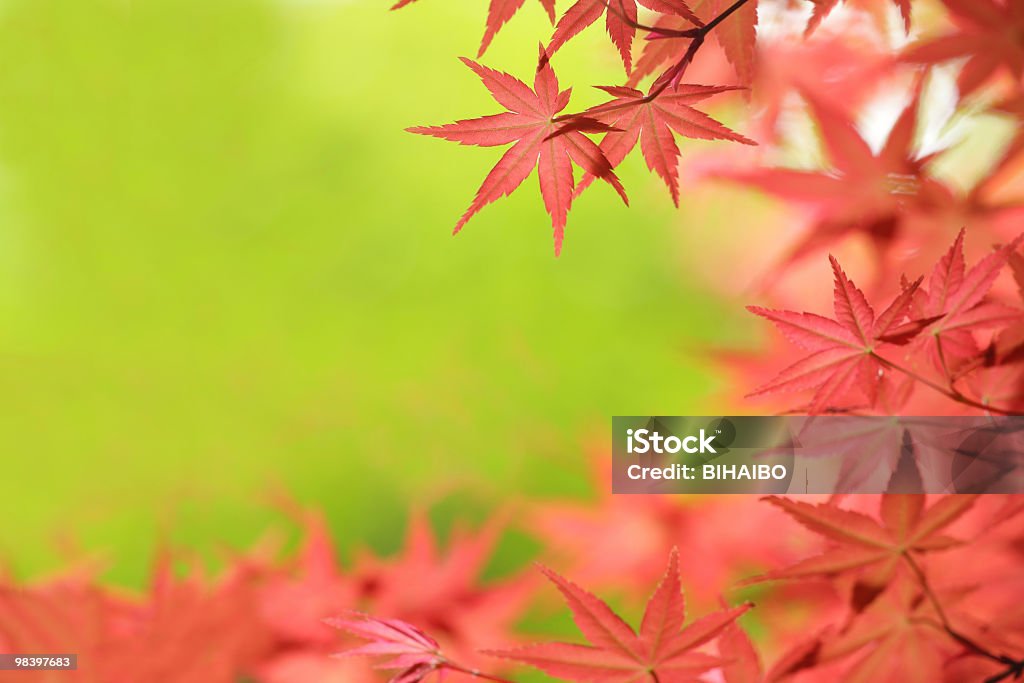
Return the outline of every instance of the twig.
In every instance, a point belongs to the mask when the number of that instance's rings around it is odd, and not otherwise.
[[[604,0],[605,5],[609,11],[614,13],[623,23],[637,30],[642,30],[651,33],[660,33],[667,37],[682,38],[692,37],[701,29],[700,25],[693,29],[676,29],[660,28],[641,24],[626,15],[622,4],[624,0],[617,0],[618,9],[612,6],[612,0]]]
[[[973,399],[951,387],[947,388],[922,376],[911,370],[886,359],[873,351],[869,354],[879,362],[890,369],[899,372],[963,405],[983,410],[990,413],[1006,416],[1013,416],[1020,415],[1020,412],[1006,409]]]
[[[966,636],[955,629],[950,622],[937,596],[932,589],[925,573],[909,553],[905,551],[903,558],[916,576],[925,596],[935,610],[941,622],[943,630],[952,638],[976,654],[990,660],[1006,666],[1006,670],[986,679],[985,683],[998,683],[1004,680],[1020,678],[1024,672],[1024,659],[1016,660],[1009,656],[996,654]]]
[[[445,660],[441,665],[441,668],[445,668],[449,670],[463,673],[478,678],[498,683],[514,683],[513,681],[483,672],[479,670],[465,667],[449,660]]]
[[[622,11],[616,12],[612,6],[612,0],[603,0],[606,7],[626,23],[636,29],[661,34],[673,38],[689,38],[691,41],[682,57],[655,80],[646,96],[629,101],[609,102],[589,109],[585,111],[554,117],[553,122],[564,122],[583,115],[609,112],[649,103],[661,95],[671,84],[676,87],[708,35],[719,25],[750,0],[737,0],[706,24],[691,29],[679,30],[658,28],[641,24],[626,17]]]

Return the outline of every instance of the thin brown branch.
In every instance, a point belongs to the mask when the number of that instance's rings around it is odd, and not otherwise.
[[[647,95],[634,101],[611,102],[580,112],[558,116],[552,120],[557,123],[570,120],[577,117],[595,113],[604,113],[648,103],[654,100],[671,85],[677,86],[708,35],[718,26],[751,0],[737,0],[706,24],[695,28],[682,30],[664,29],[640,24],[629,19],[621,10],[621,1],[619,0],[620,11],[615,14],[629,25],[637,29],[673,38],[690,39],[690,43],[680,59],[655,79]],[[613,0],[603,0],[609,11],[613,11]]]
[[[737,0],[732,5],[717,16],[710,22],[700,29],[705,36],[706,35],[723,21],[746,4],[748,0]]]
[[[650,33],[656,33],[661,34],[667,37],[680,38],[693,38],[702,27],[698,26],[692,29],[674,29],[660,28],[639,23],[625,14],[623,3],[624,0],[616,0],[617,8],[613,6],[614,0],[603,0],[608,11],[614,13],[622,22],[636,30],[646,31]]]
[[[463,666],[445,659],[445,661],[440,667],[450,670],[466,674],[478,678],[490,681],[494,683],[516,683],[508,679],[493,675]]]
[[[1009,656],[996,654],[955,629],[952,625],[938,597],[932,589],[925,573],[909,552],[904,552],[903,557],[917,579],[925,596],[936,612],[941,622],[942,628],[949,636],[969,650],[978,655],[1005,666],[1006,670],[986,679],[985,683],[997,683],[1011,678],[1018,679],[1024,674],[1024,659],[1016,660]]]
[[[871,356],[883,365],[892,370],[899,372],[965,406],[983,410],[988,413],[1006,416],[1013,416],[1020,415],[1020,412],[1006,409],[973,399],[963,394],[952,387],[948,388],[930,380],[909,369],[899,365],[871,351]]]
[[[904,553],[903,557],[907,564],[915,575],[925,596],[936,612],[941,622],[943,629],[954,639],[969,649],[982,656],[995,661],[1002,662],[1002,658],[974,642],[953,628],[941,603],[931,587],[925,573],[909,553]]]
[[[1007,665],[1007,669],[1000,673],[987,678],[984,683],[999,683],[1003,681],[1012,679],[1017,680],[1024,677],[1024,660]]]

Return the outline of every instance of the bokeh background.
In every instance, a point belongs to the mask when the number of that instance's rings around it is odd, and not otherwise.
[[[737,205],[721,201],[675,211],[658,181],[633,157],[620,170],[634,203],[629,210],[604,186],[587,192],[572,210],[563,256],[554,259],[548,221],[531,177],[522,191],[486,209],[455,239],[449,231],[498,154],[405,134],[403,128],[496,111],[485,90],[455,57],[477,51],[485,3],[427,0],[393,14],[382,0],[157,0],[3,0],[0,9],[0,495],[3,507],[0,559],[20,578],[38,577],[84,557],[101,561],[105,582],[142,586],[156,546],[167,541],[213,557],[223,544],[246,548],[281,518],[269,492],[282,491],[323,510],[344,552],[361,543],[385,553],[398,548],[410,508],[431,505],[440,518],[481,516],[503,499],[591,494],[591,443],[603,444],[613,414],[707,414],[723,407],[714,396],[724,381],[693,348],[744,341],[752,329],[741,310],[699,284],[710,262],[729,263],[729,247],[712,246]],[[539,4],[531,1],[491,46],[486,62],[528,77],[536,56],[531,46],[551,31]],[[600,29],[592,29],[557,57],[562,83],[616,82],[621,68]],[[501,554],[513,563],[529,550]]]

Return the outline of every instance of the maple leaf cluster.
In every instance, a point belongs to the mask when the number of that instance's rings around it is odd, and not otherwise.
[[[1019,412],[1023,409],[1022,365],[1020,217],[1024,216],[1024,140],[1024,10],[1017,0],[576,0],[562,8],[547,0],[541,3],[555,27],[543,41],[532,88],[509,74],[464,59],[505,112],[445,125],[410,128],[414,132],[476,146],[510,146],[485,179],[455,228],[456,233],[485,206],[517,189],[536,168],[543,202],[552,220],[556,253],[560,252],[572,203],[598,178],[627,200],[618,168],[635,148],[677,206],[684,203],[681,138],[740,143],[700,148],[692,154],[691,178],[755,191],[778,199],[797,228],[767,221],[762,230],[785,234],[769,263],[762,262],[757,295],[767,304],[750,309],[774,323],[803,356],[777,345],[751,360],[729,357],[727,368],[766,380],[751,395],[773,398],[784,392],[798,392],[807,399],[777,407],[794,412]],[[601,22],[623,66],[623,82],[597,87],[608,99],[572,113],[570,88],[560,90],[553,68],[559,52],[590,26]],[[866,250],[870,261],[852,266],[863,286],[857,287],[832,256],[836,318],[813,315],[809,305],[787,293],[812,291],[807,282],[790,282],[811,259]],[[741,135],[695,107],[712,98],[726,98],[746,114]],[[489,3],[480,56],[525,1]],[[988,122],[994,117],[1013,128],[993,142]],[[985,158],[963,162],[976,139],[989,147]],[[880,103],[902,101],[884,123],[877,119]],[[809,133],[819,148],[816,159],[807,158]],[[1009,271],[1017,277],[1017,293],[1010,284]]]
[[[498,517],[478,531],[456,531],[442,549],[426,521],[418,516],[411,521],[404,550],[396,557],[383,558],[363,550],[349,567],[341,567],[335,545],[322,516],[306,510],[300,513],[304,539],[296,556],[287,557],[261,543],[251,552],[226,556],[227,568],[220,576],[208,577],[202,567],[164,551],[158,559],[147,593],[137,595],[105,586],[90,572],[78,571],[37,584],[20,585],[8,578],[0,579],[0,652],[78,654],[78,669],[70,679],[98,683],[237,683],[242,680],[263,683],[371,683],[378,676],[360,660],[331,658],[340,648],[335,632],[324,620],[354,610],[371,610],[428,627],[448,650],[470,664],[482,658],[477,651],[484,647],[514,642],[512,627],[527,608],[534,584],[531,576],[519,575],[492,582],[479,579],[485,563],[490,562],[502,523]],[[1,683],[47,683],[55,678],[53,672],[0,671]]]
[[[707,23],[682,0],[644,0],[639,6],[688,25],[686,29],[650,28],[638,22],[638,0],[579,0],[562,14],[547,45],[542,46],[532,89],[517,77],[462,59],[479,77],[496,102],[506,108],[506,112],[439,126],[413,127],[409,131],[470,145],[485,147],[511,145],[486,177],[470,205],[455,225],[455,234],[482,208],[517,189],[536,167],[544,206],[551,216],[556,256],[561,250],[568,213],[574,199],[596,178],[607,181],[628,205],[628,197],[614,170],[638,143],[647,166],[665,181],[674,202],[679,203],[678,167],[680,155],[675,136],[755,143],[690,106],[715,94],[736,90],[737,86],[682,86],[680,79],[707,34],[735,14],[732,23],[757,21],[753,3],[743,1],[717,12],[714,3],[705,3],[704,14],[714,14]],[[646,93],[628,86],[601,87],[614,99],[574,114],[562,114],[570,102],[571,88],[561,91],[550,60],[562,46],[603,17],[610,38],[619,51],[627,76],[633,75],[632,46],[638,30],[648,30],[648,37],[687,39],[690,44],[676,65],[663,72]],[[490,7],[480,56],[499,29],[524,3],[495,0]],[[727,43],[742,71],[750,70],[749,46],[734,39]],[[642,57],[639,67],[647,74],[656,67]],[[553,20],[554,2],[544,2]],[[578,167],[582,176],[577,185],[573,167]],[[586,136],[602,134],[599,145]],[[410,4],[410,0],[396,4],[395,9]]]
[[[840,621],[821,630],[795,664],[790,659],[790,672],[822,672],[841,680],[916,681],[998,681],[1020,675],[1019,645],[1010,634],[996,636],[992,625],[999,621],[999,607],[974,602],[995,581],[1004,586],[1003,600],[1019,601],[1020,582],[1006,578],[1019,572],[1008,570],[992,555],[1008,549],[992,530],[1012,519],[1019,508],[1019,500],[989,497],[989,529],[962,525],[982,497],[974,495],[936,496],[929,505],[923,495],[887,494],[880,497],[861,497],[861,510],[844,509],[834,501],[817,505],[776,497],[766,499],[786,512],[797,522],[829,542],[822,553],[754,580],[829,581],[845,597],[848,612]],[[969,560],[972,564],[971,570],[943,571],[942,567]],[[961,537],[949,533],[958,526],[971,536]],[[870,504],[878,507],[868,513]]]
[[[902,411],[920,382],[968,408],[1009,414],[1020,409],[1024,366],[1020,365],[1022,309],[993,300],[988,295],[1001,270],[1012,260],[1019,264],[1021,258],[1015,251],[1022,238],[996,249],[969,269],[965,267],[962,230],[951,248],[932,269],[926,290],[923,275],[910,283],[903,277],[900,293],[878,314],[858,287],[847,276],[835,258],[830,258],[834,275],[834,319],[815,314],[750,307],[752,312],[773,322],[787,339],[808,353],[754,393],[755,395],[789,391],[814,391],[806,410],[811,413],[862,408],[873,409],[881,403],[889,414]],[[999,374],[1000,393],[996,395],[985,383],[992,374]],[[988,344],[981,347],[979,334],[988,330]]]
[[[817,504],[773,496],[754,504],[776,508],[820,540],[818,554],[787,561],[761,559],[769,570],[734,584],[775,587],[760,594],[757,607],[738,598],[732,607],[715,607],[687,625],[678,548],[669,550],[669,565],[634,628],[601,599],[545,566],[539,569],[560,592],[587,643],[547,642],[484,651],[492,657],[524,663],[559,679],[584,683],[632,683],[670,681],[723,681],[727,683],[858,681],[943,681],[955,683],[1009,680],[1024,668],[1020,619],[1004,612],[1023,597],[1024,585],[1019,574],[1022,505],[1018,498],[970,495],[926,496],[894,494],[853,498],[849,507],[839,498]],[[436,673],[450,671],[502,682],[510,680],[463,665],[416,625],[360,613],[330,622],[365,642],[345,653],[383,659],[381,666],[395,671],[392,682],[416,683]],[[759,648],[739,622],[741,616],[781,632]],[[810,613],[799,632],[787,631],[782,623],[802,595]],[[687,547],[682,554],[684,566],[698,569],[705,556]],[[640,499],[658,517],[669,504],[652,497]],[[780,519],[772,520],[778,535],[794,532]],[[621,573],[609,584],[623,588]],[[644,572],[653,568],[650,556],[643,563]],[[618,551],[629,556],[631,548],[623,544]]]
[[[581,683],[708,682],[942,681],[952,683],[1010,680],[1024,667],[1024,582],[1019,571],[1024,545],[1024,504],[1019,497],[967,495],[933,496],[890,494],[811,502],[781,497],[722,499],[722,509],[751,519],[728,539],[703,540],[690,516],[721,527],[728,523],[702,498],[634,497],[627,512],[612,497],[598,501],[589,529],[576,531],[577,541],[595,543],[627,526],[638,532],[643,518],[663,531],[656,547],[619,543],[612,557],[569,553],[534,520],[523,520],[542,545],[541,554],[625,598],[621,611],[548,566],[490,581],[480,578],[508,524],[501,514],[475,531],[454,532],[443,549],[423,516],[413,517],[404,549],[394,558],[362,552],[344,567],[321,514],[301,512],[304,539],[295,556],[284,556],[266,545],[227,557],[227,570],[212,577],[194,562],[189,572],[171,552],[160,553],[147,593],[135,594],[104,586],[90,573],[81,571],[37,584],[0,581],[0,650],[15,652],[75,652],[80,666],[73,679],[105,683],[152,681],[214,683],[374,683],[385,669],[392,683],[417,683],[442,674],[507,683],[517,680],[514,665],[533,666],[553,678]],[[521,631],[521,618],[556,595],[539,578],[546,577],[561,596],[586,642],[552,641]],[[0,682],[50,682],[51,672],[0,672]],[[570,508],[537,508],[555,527],[579,519]],[[642,610],[634,610],[634,598],[658,582]],[[619,614],[639,614],[635,627]]]
[[[1023,137],[1019,133],[1021,74],[1010,55],[1024,47],[1019,38],[1005,39],[1019,20],[1019,2],[940,3],[951,26],[922,32],[906,46],[888,53],[889,63],[881,68],[852,41],[844,46],[845,80],[856,97],[852,102],[816,83],[836,79],[836,69],[815,78],[789,77],[823,143],[820,169],[758,164],[721,165],[710,175],[775,196],[803,218],[804,228],[766,273],[763,295],[797,311],[757,306],[749,310],[771,321],[794,348],[776,347],[751,363],[747,357],[737,364],[764,378],[750,396],[771,397],[794,391],[807,400],[779,405],[792,412],[902,413],[907,414],[972,413],[1019,414],[1022,410],[1020,326],[1022,293],[1020,168]],[[1016,129],[983,171],[965,179],[948,172],[958,146],[926,141],[926,85],[941,80],[934,70],[960,59],[956,91],[945,104],[969,118],[974,110],[1010,115]],[[831,254],[834,318],[816,315],[791,296],[779,295],[792,268],[832,250],[846,250],[858,243],[869,248],[870,260],[860,262],[868,287],[856,287]],[[860,118],[865,96],[885,82],[905,83],[909,96],[885,137],[872,133]],[[776,107],[786,90],[777,83],[768,88],[768,107]],[[981,134],[967,129],[961,151]],[[901,63],[926,69],[903,73]],[[884,41],[875,48],[885,58]],[[794,51],[809,54],[807,45]]]
[[[751,605],[744,605],[711,613],[685,626],[686,614],[680,580],[678,552],[673,549],[666,573],[646,605],[639,629],[634,629],[603,600],[547,568],[540,569],[560,591],[571,611],[576,625],[589,641],[588,645],[559,642],[538,643],[510,649],[486,651],[491,656],[526,663],[562,680],[625,683],[644,680],[661,681],[694,681],[704,673],[732,662],[700,650],[723,635]],[[399,655],[382,666],[402,670],[392,679],[392,683],[415,683],[433,672],[445,669],[473,673],[442,654],[436,641],[408,624],[367,616],[359,620],[338,620],[331,623],[371,642],[346,653],[373,656]]]
[[[488,174],[469,207],[455,225],[456,234],[482,207],[516,190],[536,166],[545,207],[552,218],[556,254],[560,252],[570,204],[595,177],[608,181],[628,204],[625,193],[613,171],[639,142],[646,165],[667,184],[673,201],[678,207],[680,196],[678,169],[680,154],[675,137],[728,140],[750,145],[757,144],[689,106],[707,96],[751,86],[758,66],[757,49],[758,0],[575,0],[558,16],[554,0],[540,0],[555,28],[546,43],[542,45],[533,89],[511,75],[463,59],[507,112],[439,126],[409,128],[413,132],[476,146],[512,146]],[[607,34],[623,62],[626,84],[599,87],[615,99],[573,114],[561,114],[570,102],[571,89],[560,91],[550,62],[558,50],[602,18]],[[683,85],[682,80],[704,43],[712,36],[733,69],[734,86]],[[491,0],[487,14],[486,29],[477,56],[482,56],[500,29],[520,10],[526,0]],[[811,34],[836,7],[840,0],[807,0],[812,12],[805,22],[806,34]],[[894,0],[909,33],[911,22],[910,0]],[[634,41],[642,33],[646,45],[634,65]],[[572,166],[577,165],[585,180],[576,186]],[[652,75],[654,80],[644,92],[635,87]],[[587,134],[603,135],[596,149]],[[413,0],[400,0],[393,10],[412,4]],[[650,21],[640,21],[644,13],[651,15]]]

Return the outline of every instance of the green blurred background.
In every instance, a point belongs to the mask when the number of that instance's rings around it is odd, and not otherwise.
[[[253,543],[280,517],[264,495],[276,486],[324,509],[343,546],[362,541],[384,552],[398,546],[408,507],[464,490],[465,507],[494,505],[495,496],[585,494],[590,484],[587,444],[604,440],[611,414],[700,413],[719,380],[683,351],[688,342],[732,335],[709,294],[687,280],[674,234],[683,229],[663,187],[632,157],[621,171],[635,205],[627,210],[606,186],[588,191],[572,211],[562,258],[553,258],[550,229],[532,176],[519,193],[484,210],[456,239],[449,232],[500,150],[466,148],[405,133],[402,128],[498,111],[480,84],[455,58],[477,51],[486,2],[426,0],[392,14],[384,0],[339,2],[234,0],[5,0],[0,6],[0,441],[2,447],[0,556],[23,578],[54,570],[78,553],[96,553],[108,562],[107,580],[130,585],[143,582],[153,548],[161,538],[202,550]],[[531,74],[537,42],[551,31],[538,2],[530,2],[492,45],[486,63],[524,75]],[[620,81],[615,53],[597,27],[557,58],[563,84]]]

